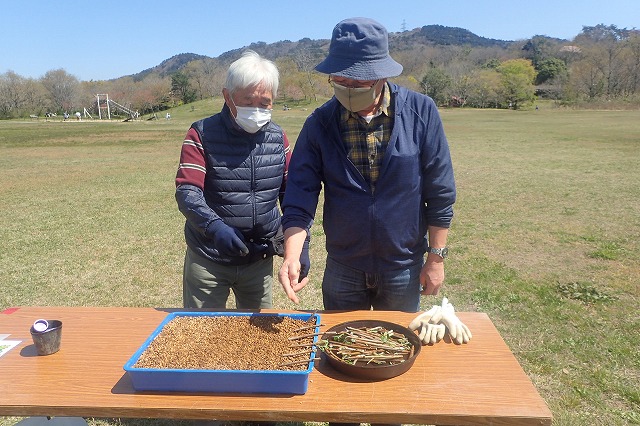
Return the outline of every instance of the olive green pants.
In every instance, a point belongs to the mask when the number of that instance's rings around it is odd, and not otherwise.
[[[273,257],[262,259],[248,265],[234,266],[223,265],[213,262],[194,253],[191,249],[187,248],[184,265],[183,276],[183,303],[185,308],[194,308],[225,309],[231,291],[234,292],[236,309],[251,309],[272,308]]]

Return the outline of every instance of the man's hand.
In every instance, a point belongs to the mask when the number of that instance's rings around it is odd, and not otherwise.
[[[225,224],[222,220],[218,219],[211,223],[209,227],[215,246],[219,253],[224,256],[245,256],[250,252],[245,243],[243,235],[240,231]]]
[[[309,254],[309,244],[306,230],[301,228],[292,227],[285,230],[284,255],[283,263],[279,271],[278,278],[285,292],[290,300],[297,304],[300,303],[296,293],[306,286],[309,281],[308,274],[310,265]]]
[[[444,260],[435,254],[429,254],[426,261],[421,270],[420,277],[420,282],[422,286],[421,295],[437,295],[444,281]]]
[[[299,260],[285,258],[279,272],[278,277],[282,287],[290,300],[297,304],[299,303],[299,299],[296,294],[299,291],[307,285],[309,278],[307,277],[301,277],[301,264]]]

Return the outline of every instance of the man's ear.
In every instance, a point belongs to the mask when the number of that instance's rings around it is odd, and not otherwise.
[[[231,97],[231,93],[225,88],[223,88],[222,91],[223,97],[227,106],[230,110],[231,112],[234,117],[237,115],[237,111],[234,104],[233,100]]]

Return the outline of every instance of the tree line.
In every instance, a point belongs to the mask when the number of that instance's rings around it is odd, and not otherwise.
[[[640,31],[602,24],[595,26],[584,26],[580,34],[570,41],[541,36],[515,42],[493,41],[476,37],[471,39],[465,30],[431,26],[389,35],[391,55],[404,66],[403,74],[392,80],[430,96],[441,106],[517,109],[531,105],[538,99],[552,99],[564,105],[588,106],[605,102],[636,107],[640,105]],[[137,75],[102,81],[81,81],[63,69],[50,70],[38,79],[23,77],[10,70],[0,75],[0,118],[11,118],[80,112],[86,109],[91,113],[97,113],[97,94],[104,94],[142,115],[151,114],[182,104],[220,95],[228,66],[245,49],[238,49],[213,58],[199,56],[170,72],[152,69]],[[314,71],[313,67],[325,57],[329,41],[303,39],[297,42],[255,43],[247,47],[275,61],[280,71],[281,79],[278,101],[282,103],[302,102],[330,97],[332,93],[325,76]],[[447,44],[450,39],[465,39],[467,43]],[[434,40],[434,31],[439,38]]]

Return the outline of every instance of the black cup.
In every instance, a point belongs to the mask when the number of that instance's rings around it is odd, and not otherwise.
[[[58,352],[60,348],[62,326],[62,322],[58,320],[48,320],[48,327],[43,331],[37,331],[32,326],[30,330],[33,341],[36,347],[37,353],[39,355],[49,355]]]

